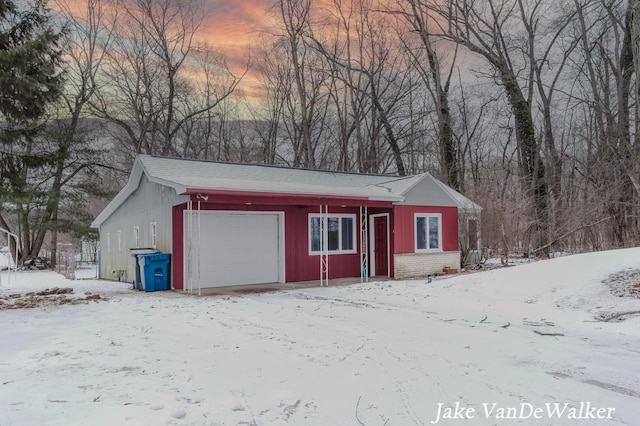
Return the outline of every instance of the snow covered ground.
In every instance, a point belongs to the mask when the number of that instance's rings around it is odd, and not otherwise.
[[[617,273],[611,284],[618,288],[640,277],[640,248],[564,257],[515,267],[434,280],[430,285],[423,281],[394,281],[234,296],[200,297],[174,292],[144,293],[130,290],[131,285],[104,281],[68,281],[52,272],[20,272],[0,290],[0,425],[281,425],[286,424],[309,425],[489,425],[493,424],[556,425],[637,425],[640,420],[640,315],[626,315],[607,322],[615,313],[640,311],[640,298],[614,296],[604,280]],[[29,309],[6,309],[19,298],[13,295],[54,287],[73,287],[74,293],[31,297],[54,302]],[[76,304],[61,304],[63,299],[75,298]]]

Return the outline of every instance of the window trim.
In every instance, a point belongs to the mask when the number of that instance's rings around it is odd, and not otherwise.
[[[109,232],[107,233],[106,234],[106,251],[107,253],[111,253],[111,233]]]
[[[117,230],[117,252],[122,252],[122,232],[121,230]]]
[[[154,221],[150,223],[150,242],[151,248],[157,249],[157,223],[158,222]]]
[[[357,227],[356,214],[340,213],[332,213],[330,214],[326,214],[326,219],[337,218],[339,222],[339,239],[338,244],[340,248],[337,250],[326,250],[329,255],[357,254]],[[352,236],[353,248],[346,250],[342,249],[343,241],[342,218],[347,218],[352,220],[352,228],[351,232]],[[311,224],[313,219],[317,218],[322,220],[325,216],[324,214],[316,213],[309,213],[308,218],[308,254],[311,256],[318,256],[323,254],[323,250],[312,250],[312,228]],[[322,237],[324,242],[326,233],[328,232],[326,224],[325,222],[322,227],[323,233]]]
[[[442,213],[414,213],[414,253],[426,253],[443,252],[443,239],[442,230],[443,226],[442,221]],[[425,218],[427,221],[427,231],[429,218],[438,218],[438,248],[418,248],[418,227],[417,222],[418,218]],[[428,242],[428,236],[426,240]]]
[[[141,226],[137,225],[133,227],[133,244],[134,248],[139,248],[140,246],[140,227]]]

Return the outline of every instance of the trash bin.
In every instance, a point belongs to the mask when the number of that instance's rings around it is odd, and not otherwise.
[[[139,256],[149,254],[156,254],[160,252],[156,249],[150,248],[131,248],[130,251],[134,258],[134,268],[135,272],[134,276],[133,289],[142,290],[142,275],[140,270],[139,261]]]
[[[146,292],[169,290],[170,286],[169,274],[170,272],[170,254],[157,253],[159,254],[148,254],[138,255],[138,260],[141,272],[142,290]]]

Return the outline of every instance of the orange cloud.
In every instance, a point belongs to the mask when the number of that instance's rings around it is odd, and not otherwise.
[[[247,47],[251,38],[267,28],[270,20],[267,11],[267,3],[263,0],[245,0],[241,1],[226,0],[209,0],[206,7],[207,11],[207,20],[204,24],[203,32],[204,37],[214,45],[224,49],[229,48]]]
[[[269,3],[264,0],[208,0],[206,6],[207,19],[203,24],[202,32],[199,37],[211,44],[214,48],[224,53],[231,69],[234,73],[238,74],[248,71],[244,78],[242,86],[245,90],[245,94],[251,98],[255,97],[258,92],[258,77],[253,70],[247,70],[247,65],[250,59],[252,43],[271,27],[273,22],[269,11]]]

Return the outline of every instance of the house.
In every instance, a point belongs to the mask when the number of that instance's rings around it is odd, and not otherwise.
[[[171,255],[171,288],[189,290],[233,285],[320,280],[347,277],[391,277],[400,278],[423,277],[443,270],[443,268],[460,269],[458,208],[461,202],[472,203],[427,173],[411,176],[368,175],[250,164],[237,164],[140,155],[136,158],[128,183],[96,218],[92,225],[100,230],[100,278],[134,280],[135,261],[129,250],[137,248],[152,248]]]

